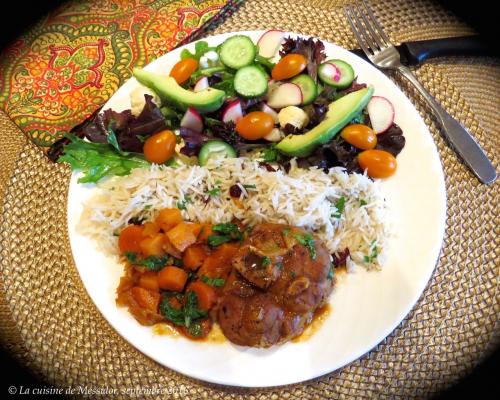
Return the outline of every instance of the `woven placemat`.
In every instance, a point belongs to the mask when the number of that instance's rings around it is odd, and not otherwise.
[[[4,114],[0,114],[1,145],[0,150],[0,332],[3,341],[21,361],[52,384],[62,387],[112,388],[121,389],[137,387],[163,390],[163,394],[155,394],[150,398],[227,399],[414,398],[428,398],[462,377],[498,345],[500,304],[498,295],[499,249],[498,183],[490,187],[480,184],[445,144],[424,103],[420,102],[414,90],[398,77],[392,77],[413,101],[429,127],[438,147],[445,172],[448,201],[447,229],[441,257],[434,274],[419,302],[394,332],[371,352],[338,371],[306,383],[271,389],[226,388],[197,381],[162,367],[140,353],[122,339],[107,323],[93,304],[84,289],[72,260],[66,229],[66,199],[70,173],[67,167],[50,163],[38,148],[24,139],[21,133]],[[416,71],[418,78],[452,114],[468,127],[497,166],[500,144],[497,111],[500,101],[500,64],[491,59],[461,58],[429,63]],[[357,46],[343,16],[340,1],[254,0],[247,2],[232,16],[209,33],[273,27],[315,35],[348,48]],[[392,0],[372,5],[393,42],[472,33],[471,29],[430,1],[407,2]],[[127,398],[131,395],[121,393],[108,397]]]

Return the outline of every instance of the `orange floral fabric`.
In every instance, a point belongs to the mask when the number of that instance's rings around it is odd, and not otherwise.
[[[21,129],[38,145],[49,146],[66,132],[90,115],[108,99],[130,76],[134,66],[143,66],[191,38],[210,22],[225,13],[233,10],[240,0],[85,0],[70,2],[56,10],[16,41],[0,55],[0,106]]]

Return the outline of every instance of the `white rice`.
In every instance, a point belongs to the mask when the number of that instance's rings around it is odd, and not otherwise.
[[[387,208],[377,183],[360,174],[346,174],[342,168],[332,168],[327,175],[322,170],[314,168],[306,169],[298,168],[292,159],[292,167],[288,173],[284,171],[269,172],[256,161],[248,158],[214,160],[206,166],[183,166],[176,168],[154,165],[149,168],[133,170],[129,176],[111,178],[97,185],[97,194],[85,203],[79,227],[80,232],[97,240],[103,250],[109,254],[117,254],[117,235],[133,217],[153,219],[161,208],[172,208],[184,203],[186,208],[182,212],[184,219],[197,222],[224,223],[236,218],[251,226],[260,222],[281,223],[302,227],[316,234],[325,244],[332,254],[350,248],[349,270],[359,265],[369,269],[379,268],[383,265],[390,233],[387,221]],[[242,190],[239,206],[229,195],[229,188],[237,184]],[[340,217],[335,216],[336,211],[335,205],[342,196],[345,200],[345,207]],[[220,188],[220,195],[209,195],[207,191]]]

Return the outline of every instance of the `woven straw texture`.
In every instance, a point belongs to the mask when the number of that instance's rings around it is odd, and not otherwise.
[[[447,227],[441,257],[431,280],[416,306],[394,332],[371,352],[340,370],[306,383],[271,389],[224,388],[196,381],[159,366],[126,343],[105,321],[87,295],[73,263],[67,237],[65,205],[70,173],[68,168],[48,162],[41,151],[25,138],[4,114],[0,115],[2,142],[0,149],[0,277],[0,332],[3,342],[24,363],[51,383],[62,387],[82,385],[92,388],[164,387],[172,390],[150,398],[225,399],[428,398],[460,379],[498,345],[500,304],[498,295],[499,253],[498,183],[488,187],[479,183],[443,141],[426,105],[417,97],[415,90],[395,75],[394,80],[412,100],[429,127],[437,144],[445,172],[448,201]],[[500,65],[491,58],[441,59],[418,68],[416,74],[425,87],[457,118],[468,127],[497,166],[500,141],[497,112],[500,101]],[[348,48],[357,47],[354,38],[342,13],[341,1],[250,0],[244,3],[236,13],[211,30],[209,34],[241,30],[273,27],[315,35]],[[393,42],[467,34],[473,31],[454,16],[430,2],[424,0],[409,2],[391,0],[371,4]],[[128,398],[124,394],[109,397]]]

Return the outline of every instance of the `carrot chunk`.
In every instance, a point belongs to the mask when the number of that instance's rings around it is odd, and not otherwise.
[[[204,275],[213,278],[220,277],[226,280],[232,268],[231,262],[234,255],[239,247],[239,243],[224,243],[216,248],[204,261],[197,273],[199,277]]]
[[[183,263],[184,267],[191,270],[195,270],[200,267],[205,259],[208,255],[208,251],[206,247],[202,245],[198,245],[194,244],[196,245],[192,245],[186,249],[183,255]]]
[[[174,257],[179,259],[182,258],[182,252],[179,251],[170,241],[167,235],[165,235],[164,238],[163,248],[165,252]]]
[[[144,237],[150,237],[154,236],[160,232],[160,227],[157,223],[153,222],[147,222],[143,225],[143,229],[142,234]]]
[[[119,248],[122,253],[129,252],[138,252],[141,250],[139,244],[142,239],[142,233],[143,229],[142,226],[136,225],[129,225],[121,231],[118,242]]]
[[[197,295],[198,303],[198,308],[207,311],[211,309],[215,303],[217,299],[217,295],[213,287],[201,281],[194,281],[188,285],[186,292],[187,293],[191,291]]]
[[[176,208],[167,208],[162,210],[161,210],[156,218],[155,222],[159,225],[164,232],[166,232],[171,229],[178,224],[183,222],[182,216],[180,210]]]
[[[188,247],[196,242],[197,238],[196,229],[199,229],[192,225],[199,225],[197,224],[178,223],[174,228],[169,230],[166,234],[171,244],[178,250],[182,252]],[[201,229],[201,227],[198,228]]]
[[[141,275],[139,279],[139,286],[145,289],[152,291],[159,291],[159,289],[157,273],[152,271],[147,271],[142,274]]]
[[[160,294],[157,292],[153,292],[148,290],[141,287],[136,286],[131,289],[132,296],[139,305],[140,306],[145,309],[152,312],[157,312],[158,307],[160,300]]]
[[[208,239],[208,236],[213,235],[214,233],[213,229],[211,224],[203,224],[202,227],[201,231],[198,237],[198,242],[201,243],[207,243]]]
[[[164,243],[164,235],[159,233],[151,237],[147,237],[141,240],[139,246],[140,244],[140,249],[143,254],[147,256],[162,256],[164,253],[163,247]]]
[[[187,272],[180,268],[173,266],[167,266],[161,270],[158,274],[158,283],[160,288],[166,290],[170,290],[180,292],[182,291],[185,285],[188,278]]]

